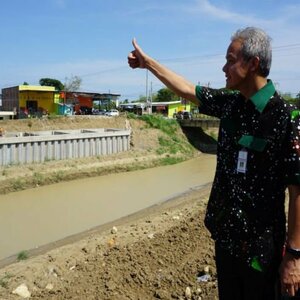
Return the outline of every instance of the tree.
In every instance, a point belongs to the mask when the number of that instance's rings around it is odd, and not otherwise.
[[[29,85],[29,83],[25,81],[24,81],[23,85]]]
[[[50,78],[42,78],[39,80],[39,84],[42,86],[51,86],[56,88],[56,90],[60,91],[64,89],[64,85],[59,80]]]
[[[64,89],[65,91],[74,92],[79,90],[81,86],[82,80],[79,76],[73,76],[73,74],[70,78],[66,77],[65,80]]]
[[[178,101],[179,99],[179,97],[172,91],[168,88],[162,88],[157,92],[156,99],[157,102],[165,102]]]
[[[294,105],[298,107],[300,106],[299,99],[300,101],[299,97],[300,95],[299,95],[300,93],[294,98],[290,92],[283,93],[279,92],[280,95],[289,103]]]
[[[142,95],[141,95],[138,97],[140,98],[135,101],[132,102],[136,103],[145,103],[146,101],[146,96]]]

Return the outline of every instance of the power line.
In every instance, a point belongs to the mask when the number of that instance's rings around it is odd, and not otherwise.
[[[191,56],[172,58],[168,58],[158,59],[159,61],[164,62],[183,62],[199,60],[210,59],[219,58],[223,58],[225,54],[217,53],[215,54],[208,54]],[[79,77],[87,77],[94,76],[106,73],[115,72],[123,70],[128,69],[128,66],[123,66],[112,68],[96,71],[96,72],[79,75]],[[300,43],[296,43],[294,44],[290,44],[273,47],[273,50],[278,51],[292,50],[296,49],[300,49]],[[283,56],[289,56],[292,54],[288,54],[284,55],[280,55]],[[214,61],[218,61],[216,60],[210,60],[210,62]],[[292,55],[296,55],[298,54],[294,54]]]
[[[85,74],[79,76],[81,77],[85,77],[97,75],[105,73],[120,71],[121,70],[129,68],[126,66],[121,66],[119,67],[108,69],[103,70],[92,73],[89,73]]]

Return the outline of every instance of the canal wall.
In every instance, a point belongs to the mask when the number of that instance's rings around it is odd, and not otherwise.
[[[60,160],[96,156],[107,155],[130,150],[130,130],[97,128],[97,129],[62,130],[26,132],[7,133],[0,138],[0,166],[15,164],[40,163],[51,160]]]

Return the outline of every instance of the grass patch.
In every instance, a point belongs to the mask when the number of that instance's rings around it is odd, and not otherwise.
[[[23,250],[24,251],[19,252],[17,256],[17,260],[20,261],[28,259],[29,256],[27,251]]]
[[[14,190],[16,191],[24,189],[25,185],[25,184],[22,179],[16,178],[18,179],[13,180],[11,185],[13,189]]]
[[[129,119],[138,119],[138,116],[135,114],[130,112],[126,114],[126,117]]]
[[[167,134],[168,135],[174,135],[179,128],[179,125],[177,121],[172,119],[167,119],[159,115],[143,115],[139,117],[139,118],[148,124],[149,127],[158,129]]]
[[[179,163],[184,161],[186,159],[183,157],[167,157],[160,159],[159,163],[164,166],[167,165],[171,165]]]
[[[8,283],[9,279],[13,276],[12,275],[8,273],[4,273],[6,274],[1,278],[0,279],[0,286],[4,288],[7,288],[8,287]]]
[[[36,172],[33,175],[33,183],[36,185],[40,185],[44,184],[45,180],[45,178],[43,174]]]
[[[65,176],[65,175],[64,171],[60,171],[62,170],[55,172],[54,172],[51,177],[51,178],[53,181],[54,182],[59,182],[64,180]]]
[[[165,137],[161,136],[157,139],[159,139],[159,143],[160,147],[157,150],[157,154],[161,155],[162,154],[168,153],[172,154],[183,153],[186,155],[191,155],[193,152],[193,147],[187,142],[175,136],[173,137]]]

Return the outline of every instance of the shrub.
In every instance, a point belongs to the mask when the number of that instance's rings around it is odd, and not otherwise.
[[[18,261],[25,260],[28,258],[28,254],[27,251],[22,251],[17,255],[17,259]]]

